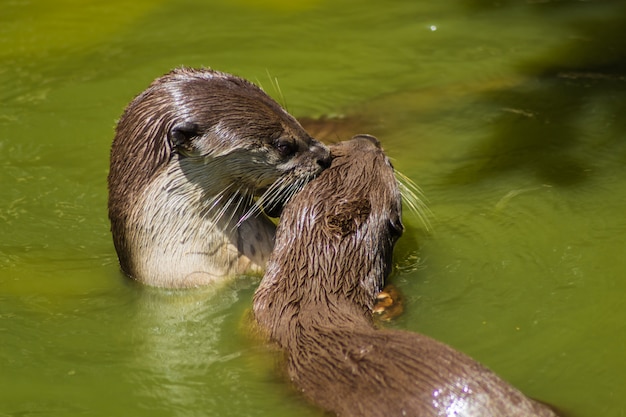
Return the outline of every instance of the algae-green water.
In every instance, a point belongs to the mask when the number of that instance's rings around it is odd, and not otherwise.
[[[626,171],[626,9],[621,1],[320,1],[93,1],[64,0],[54,1],[1,1],[0,29],[0,416],[320,416],[324,413],[304,402],[283,378],[277,358],[248,333],[247,314],[258,278],[240,277],[224,288],[177,291],[150,289],[129,281],[119,272],[106,214],[106,175],[115,122],[126,104],[156,77],[180,65],[211,67],[243,76],[259,84],[297,117],[331,117],[351,121],[348,135],[367,132],[378,136],[397,169],[420,185],[430,210],[429,229],[412,213],[405,212],[406,231],[396,247],[393,282],[405,296],[405,313],[388,326],[422,332],[445,342],[483,362],[528,395],[551,404],[573,417],[626,416]]]

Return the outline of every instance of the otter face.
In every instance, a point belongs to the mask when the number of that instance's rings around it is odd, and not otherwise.
[[[310,137],[297,121],[257,87],[243,80],[230,75],[210,73],[214,76],[210,80],[185,78],[183,82],[177,82],[175,92],[172,96],[177,98],[177,114],[183,113],[169,128],[167,135],[170,147],[177,156],[182,171],[193,181],[218,192],[226,190],[248,196],[261,197],[260,202],[272,215],[270,208],[278,209],[295,193],[330,164],[330,153],[324,145]],[[219,168],[219,178],[203,174],[209,164]]]
[[[191,170],[210,164],[219,164],[223,170],[220,180],[229,184],[234,183],[258,196],[273,183],[280,178],[288,178],[295,181],[299,178],[313,178],[330,164],[330,156],[327,148],[309,136],[295,119],[278,107],[273,108],[253,97],[245,96],[235,96],[231,93],[227,98],[234,105],[222,111],[214,108],[210,111],[195,111],[191,117],[172,126],[168,133],[168,139],[173,150],[179,157],[181,168]],[[221,119],[212,123],[214,117]]]

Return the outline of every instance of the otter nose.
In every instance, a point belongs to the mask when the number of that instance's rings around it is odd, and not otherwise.
[[[318,164],[323,170],[329,168],[331,164],[332,158],[329,149],[324,146],[314,146],[316,147],[312,150],[315,156],[316,160]]]

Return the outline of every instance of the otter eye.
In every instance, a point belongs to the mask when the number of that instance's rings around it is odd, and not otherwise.
[[[281,156],[286,157],[293,155],[296,151],[296,146],[294,140],[291,138],[279,138],[274,141],[274,146],[275,148]]]

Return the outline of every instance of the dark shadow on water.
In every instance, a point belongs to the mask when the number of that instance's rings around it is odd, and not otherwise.
[[[499,110],[492,122],[494,131],[480,143],[467,158],[467,163],[450,175],[447,180],[458,184],[479,182],[485,179],[521,170],[537,177],[539,182],[563,186],[577,185],[590,178],[598,164],[597,158],[617,156],[626,153],[623,137],[626,127],[626,49],[626,6],[624,2],[611,1],[582,3],[578,1],[529,1],[523,6],[517,1],[489,1],[467,0],[467,5],[474,12],[512,7],[527,7],[530,18],[536,15],[538,20],[551,19],[570,28],[572,34],[564,39],[559,48],[553,48],[545,55],[522,63],[518,66],[523,82],[513,87],[489,91],[478,98]],[[569,18],[568,23],[561,23],[564,15],[570,16],[569,12],[576,12],[577,18]],[[592,127],[585,123],[590,117],[595,120]]]

